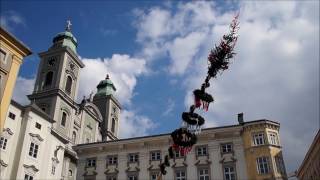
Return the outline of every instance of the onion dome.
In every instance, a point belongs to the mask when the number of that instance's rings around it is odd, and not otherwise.
[[[76,53],[76,49],[78,44],[77,41],[77,40],[71,32],[71,25],[72,25],[70,21],[68,19],[66,27],[64,32],[61,32],[56,35],[53,39],[53,43],[54,43],[53,47],[69,47],[72,51]]]
[[[108,73],[105,79],[105,80],[100,81],[100,82],[97,86],[97,94],[96,92],[95,96],[102,96],[113,95],[116,90],[116,89],[113,83],[110,79]]]

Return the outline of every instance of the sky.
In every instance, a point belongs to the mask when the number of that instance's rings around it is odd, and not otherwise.
[[[243,112],[245,121],[268,119],[281,123],[280,135],[287,171],[292,172],[299,167],[319,127],[319,1],[313,1],[205,1],[106,1],[66,1],[62,2],[52,1],[6,1],[0,0],[0,23],[30,48],[34,53],[25,59],[19,73],[14,92],[13,99],[23,104],[29,103],[25,95],[32,93],[38,65],[40,60],[37,54],[47,50],[52,44],[53,37],[64,30],[68,18],[72,23],[72,32],[78,41],[77,53],[86,66],[81,70],[78,101],[92,92],[96,92],[96,85],[109,74],[117,89],[116,95],[123,107],[121,114],[120,135],[123,138],[171,132],[181,124],[181,113],[188,110],[193,101],[192,91],[200,86],[206,75],[208,53],[227,31],[228,27],[235,13],[240,12],[240,23],[239,38],[235,49],[236,55],[233,59],[229,69],[211,81],[209,92],[216,98],[207,113],[200,113],[206,120],[205,127],[213,127],[237,124],[237,114]]]

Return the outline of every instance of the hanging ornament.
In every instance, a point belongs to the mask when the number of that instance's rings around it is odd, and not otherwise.
[[[214,101],[213,97],[209,94],[204,91],[204,90],[197,89],[193,91],[194,96],[195,100],[195,103],[194,104],[196,108],[200,108],[202,104],[202,108],[207,111],[208,111],[209,105],[210,103]]]
[[[196,134],[199,134],[201,131],[201,127],[204,123],[205,122],[204,118],[197,114],[198,113],[190,112],[183,112],[182,114],[182,118],[186,125],[185,125],[189,132]]]

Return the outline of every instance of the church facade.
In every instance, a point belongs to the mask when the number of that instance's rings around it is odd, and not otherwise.
[[[114,96],[116,88],[108,76],[97,85],[97,93],[85,98],[80,102],[76,102],[78,90],[80,70],[86,67],[77,56],[77,41],[71,32],[70,22],[65,31],[58,34],[53,38],[53,44],[47,51],[39,53],[40,59],[37,76],[33,93],[27,96],[31,102],[28,106],[23,106],[12,100],[7,113],[7,117],[0,141],[0,179],[22,179],[29,180],[38,179],[91,180],[95,179],[118,180],[157,179],[160,170],[159,166],[163,161],[168,149],[172,142],[169,134],[165,134],[125,139],[118,139],[121,105]],[[280,124],[266,119],[244,122],[241,114],[239,114],[238,124],[220,127],[204,129],[198,138],[198,142],[189,154],[185,156],[176,151],[174,158],[170,160],[170,168],[167,168],[167,174],[162,179],[174,179],[178,180],[191,179],[207,180],[274,179],[287,179],[282,154],[279,133]]]

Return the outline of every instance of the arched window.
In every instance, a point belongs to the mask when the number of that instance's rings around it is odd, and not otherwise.
[[[115,132],[115,118],[112,118],[112,125],[111,130],[114,134]]]
[[[64,112],[62,114],[61,125],[64,126],[66,125],[67,114]]]
[[[46,74],[45,80],[44,87],[49,86],[51,85],[53,78],[53,73],[54,72],[50,71]]]
[[[71,94],[72,84],[72,78],[69,76],[67,76],[67,78],[65,90],[69,95]]]
[[[72,136],[72,142],[75,143],[76,143],[76,133],[77,132],[73,131]]]
[[[69,169],[68,174],[69,177],[72,177],[73,175],[73,173],[71,169]]]

